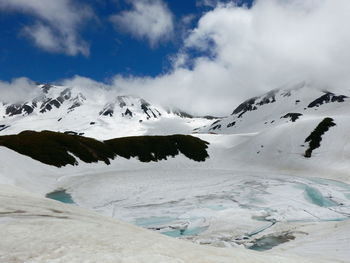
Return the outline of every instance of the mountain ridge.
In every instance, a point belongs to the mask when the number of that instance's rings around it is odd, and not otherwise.
[[[349,104],[348,96],[341,94],[336,94],[327,90],[321,89],[304,82],[293,86],[272,90],[260,96],[253,97],[246,100],[236,107],[229,116],[219,119],[207,126],[198,128],[194,131],[201,133],[222,133],[226,134],[250,132],[258,132],[289,121],[294,122],[312,116],[320,116],[327,115],[327,110],[332,110],[338,107],[336,106],[331,109],[324,106],[339,103]]]
[[[117,137],[145,135],[149,134],[153,127],[159,127],[158,123],[169,122],[182,126],[182,130],[187,130],[183,133],[189,134],[194,127],[204,123],[210,122],[211,116],[201,117],[194,116],[178,109],[166,109],[158,105],[154,105],[142,98],[130,95],[121,95],[114,91],[101,88],[91,89],[86,89],[78,87],[56,86],[48,84],[42,84],[37,86],[41,94],[36,94],[32,98],[20,103],[16,103],[0,102],[0,135],[4,135],[15,134],[25,130],[33,130],[40,131],[48,129],[59,132],[70,132],[100,139],[109,139]],[[161,127],[163,134],[179,133],[165,127]]]

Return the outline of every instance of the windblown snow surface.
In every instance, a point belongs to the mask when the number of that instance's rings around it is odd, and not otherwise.
[[[349,139],[350,119],[346,114],[350,109],[349,101],[345,97],[307,88],[302,85],[296,89],[285,91],[274,91],[274,97],[268,104],[265,96],[254,99],[254,105],[241,116],[239,111],[215,124],[222,127],[210,130],[210,126],[200,128],[195,135],[210,143],[208,151],[210,158],[204,163],[194,162],[181,155],[164,161],[143,164],[136,159],[117,158],[108,166],[103,163],[91,164],[80,162],[78,166],[68,166],[61,168],[45,165],[3,147],[0,148],[0,182],[5,185],[1,187],[1,203],[5,205],[4,211],[0,213],[1,255],[5,262],[348,262],[350,254],[350,156],[350,143]],[[319,140],[320,146],[314,149],[310,158],[305,158],[305,152],[310,146],[306,140],[325,118],[331,118],[336,125],[312,139]],[[57,191],[66,194],[78,207],[44,199],[45,195]],[[37,195],[27,194],[9,185],[20,187]],[[226,126],[234,121],[243,123],[237,126]],[[289,115],[284,118],[289,113],[299,113],[303,115]],[[105,217],[87,211],[92,210]],[[151,230],[141,230],[138,226]],[[132,226],[118,220],[136,225]]]

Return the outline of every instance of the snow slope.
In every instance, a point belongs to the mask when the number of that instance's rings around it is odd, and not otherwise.
[[[294,171],[285,172],[276,168],[263,169],[257,164],[244,167],[241,160],[236,160],[231,156],[235,148],[250,142],[253,135],[200,135],[211,142],[209,149],[210,159],[204,163],[197,163],[180,155],[165,161],[150,163],[142,163],[135,159],[128,160],[118,157],[108,166],[103,163],[87,164],[82,162],[77,166],[68,166],[60,168],[45,165],[2,147],[0,151],[2,162],[0,168],[1,182],[19,186],[42,195],[57,190],[66,190],[71,196],[75,203],[82,207],[168,235],[190,240],[196,243],[216,246],[233,247],[240,246],[249,248],[266,235],[278,236],[289,234],[296,239],[286,242],[292,244],[285,251],[293,250],[293,254],[311,257],[315,256],[319,259],[346,261],[349,254],[350,235],[344,236],[334,233],[331,239],[324,240],[324,236],[317,236],[322,224],[328,223],[329,230],[334,227],[330,222],[349,219],[350,211],[350,185],[339,181],[319,179],[316,174],[307,174]],[[310,250],[303,250],[304,244],[315,244],[322,240],[326,249],[321,251],[313,245]],[[336,223],[347,232],[348,221]],[[276,245],[272,250],[278,250],[286,244]],[[305,225],[309,226],[308,231],[298,231]],[[336,249],[341,251],[335,255],[328,252]],[[300,245],[293,246],[294,242]],[[305,239],[306,234],[310,240]]]
[[[231,115],[221,120],[217,120],[210,125],[196,129],[201,138],[205,138],[207,133],[224,134],[230,134],[231,138],[236,138],[235,145],[228,150],[221,165],[234,164],[235,169],[251,170],[249,171],[274,170],[289,174],[299,174],[310,175],[349,182],[350,178],[348,161],[350,154],[348,130],[350,129],[350,98],[340,93],[335,94],[306,83],[301,83],[294,86],[290,86],[275,90],[261,96],[250,99],[244,102],[235,109]],[[305,158],[306,152],[310,147],[310,143],[307,139],[325,118],[331,118],[335,125],[327,129],[320,137],[319,146],[314,149],[310,158]]]
[[[265,255],[255,252],[238,249],[222,249],[204,246],[200,246],[153,233],[128,224],[101,216],[74,206],[65,205],[55,201],[51,201],[9,186],[0,185],[0,232],[1,236],[0,257],[1,262],[30,262],[35,263],[46,262],[122,262],[127,263],[135,262],[139,263],[144,262],[209,262],[238,262],[250,263],[267,262],[271,263],[276,262],[324,262],[319,260],[304,259],[299,257],[291,256],[284,254],[270,253]]]

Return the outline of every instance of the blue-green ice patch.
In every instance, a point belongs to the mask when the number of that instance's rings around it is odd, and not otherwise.
[[[320,191],[318,189],[305,185],[305,194],[306,198],[312,202],[314,204],[321,207],[329,207],[336,206],[339,205],[335,202],[326,197],[324,197]]]
[[[59,190],[57,191],[56,191],[46,194],[46,197],[54,200],[62,202],[62,203],[73,204],[75,203],[72,198],[70,194],[65,191],[67,190]]]

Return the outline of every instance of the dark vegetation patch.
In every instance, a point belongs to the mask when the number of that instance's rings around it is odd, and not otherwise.
[[[345,99],[348,98],[348,97],[344,95],[340,95],[338,96],[330,92],[326,92],[326,93],[312,102],[308,105],[308,108],[318,107],[323,104],[333,102],[344,102]]]
[[[290,118],[291,121],[294,122],[300,118],[298,117],[300,117],[304,114],[298,113],[287,113],[287,114],[281,117],[282,118]]]
[[[305,139],[305,143],[308,142],[309,142],[309,147],[305,152],[304,157],[309,158],[312,156],[312,151],[320,147],[320,143],[322,140],[322,135],[323,135],[328,131],[330,127],[336,126],[333,119],[328,117],[319,123],[319,124],[311,134]]]
[[[168,136],[142,136],[119,138],[110,140],[103,142],[107,145],[118,155],[128,159],[132,157],[136,157],[143,162],[148,162],[162,160],[166,160],[168,156],[174,157],[180,153],[184,154],[186,157],[195,161],[204,161],[209,156],[206,150],[208,143],[198,138],[188,135],[172,135]]]
[[[169,157],[173,157],[181,153],[191,160],[198,161],[205,161],[209,156],[207,152],[208,143],[198,138],[187,135],[155,136],[144,136],[119,138],[108,140],[103,142],[91,138],[49,131],[36,132],[34,131],[24,131],[17,135],[12,135],[0,136],[0,145],[8,148],[46,164],[61,167],[69,164],[76,165],[77,163],[76,157],[87,163],[102,161],[109,165],[111,160],[118,156],[126,158],[136,157],[142,162],[147,162],[165,160]]]
[[[45,164],[52,165],[59,167],[69,164],[74,165],[78,163],[74,156],[77,157],[83,161],[88,163],[100,161],[103,161],[108,164],[110,163],[109,159],[114,157],[112,150],[105,146],[105,144],[99,141],[92,139],[79,136],[74,136],[66,134],[48,131],[37,132],[33,131],[24,131],[17,135],[0,136],[0,145],[7,147],[21,154],[26,155]]]

